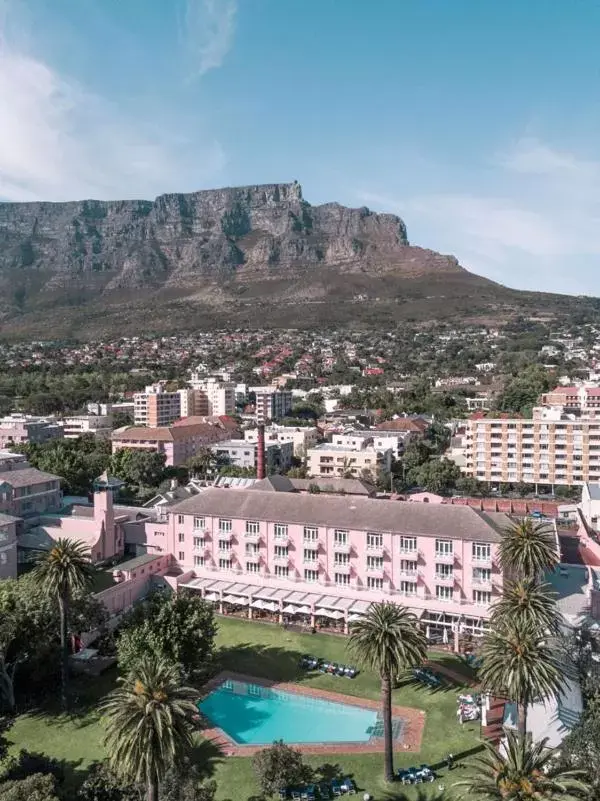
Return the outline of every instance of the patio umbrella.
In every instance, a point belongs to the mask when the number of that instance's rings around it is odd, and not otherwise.
[[[262,609],[264,608],[264,604],[265,602],[259,599],[258,599],[249,604],[254,608],[258,609]]]
[[[443,644],[448,644],[448,632],[447,627],[444,627],[442,636]]]
[[[294,614],[298,612],[302,608],[293,604],[289,604],[283,607],[283,613]]]
[[[297,614],[304,614],[306,615],[311,614],[311,608],[308,606],[303,606],[297,609]]]
[[[242,606],[247,606],[249,602],[247,598],[241,596],[227,595],[222,599],[226,602]]]
[[[207,592],[204,597],[205,600],[214,601],[218,601],[220,598],[219,593],[215,592]]]
[[[278,610],[279,608],[279,604],[275,602],[271,601],[263,601],[263,609],[273,612]]]
[[[355,613],[351,613],[348,618],[348,622],[355,622],[360,620],[364,617],[363,616],[362,614]]]

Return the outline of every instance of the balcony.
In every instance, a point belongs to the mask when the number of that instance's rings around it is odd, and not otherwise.
[[[351,571],[351,565],[348,563],[335,563],[334,561],[333,570],[335,572],[345,574],[349,574]]]
[[[251,543],[258,543],[261,539],[262,536],[260,532],[246,532],[244,535],[244,541]]]
[[[486,589],[490,589],[490,591],[492,587],[492,583],[491,578],[472,577],[472,586],[482,587]]]
[[[452,564],[454,563],[455,557],[454,552],[435,552],[435,560],[440,562]]]
[[[385,552],[385,548],[383,544],[379,545],[367,545],[367,554],[375,556],[383,556]]]
[[[399,574],[402,579],[412,580],[416,581],[419,576],[419,570],[406,570],[400,569]]]
[[[480,555],[472,557],[472,562],[474,565],[489,566],[492,564],[492,560],[491,553],[487,555]]]
[[[350,542],[334,542],[333,550],[338,553],[347,554],[351,553],[352,546]]]
[[[261,559],[260,552],[256,551],[257,552],[247,552],[243,555],[246,562],[255,563],[259,563]]]
[[[367,566],[366,571],[368,575],[375,577],[383,577],[385,569],[383,565],[379,566],[375,566],[371,565],[372,566]]]
[[[232,531],[218,531],[216,535],[217,539],[230,542],[234,536]]]
[[[219,547],[218,549],[218,553],[222,556],[229,556],[233,553],[232,552],[231,548],[225,548]]]
[[[286,555],[278,554],[280,555],[275,555],[273,556],[273,560],[274,564],[282,565],[286,565],[289,564],[290,558],[289,554],[284,554]]]
[[[435,581],[447,585],[453,585],[456,577],[452,574],[443,574],[435,573]]]

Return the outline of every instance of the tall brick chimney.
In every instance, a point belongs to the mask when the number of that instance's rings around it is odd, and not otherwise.
[[[265,458],[265,427],[263,423],[258,426],[257,455],[257,479],[263,479],[266,477]]]

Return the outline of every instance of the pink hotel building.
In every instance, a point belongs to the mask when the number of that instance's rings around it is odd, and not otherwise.
[[[304,613],[313,626],[320,615],[348,623],[366,611],[370,603],[389,599],[412,609],[424,624],[448,635],[450,631],[481,632],[490,613],[489,607],[501,592],[502,577],[498,563],[498,545],[509,520],[504,514],[478,512],[468,507],[371,499],[346,496],[211,488],[170,508],[166,523],[146,522],[146,546],[149,553],[171,553],[182,572],[178,579],[179,587],[194,588],[214,602],[246,605],[251,617],[253,605],[284,614]]]

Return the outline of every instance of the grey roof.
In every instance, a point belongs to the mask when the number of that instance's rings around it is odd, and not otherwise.
[[[256,490],[282,492],[293,492],[295,488],[291,479],[286,476],[276,474],[257,481],[252,485],[251,489]]]
[[[587,488],[591,500],[600,500],[600,484],[588,482],[587,484]]]
[[[155,561],[160,556],[157,554],[144,554],[117,564],[110,570],[115,570],[130,571]]]
[[[322,492],[339,493],[367,496],[372,494],[377,490],[367,482],[357,479],[352,479],[321,477],[316,477],[309,479],[289,479],[296,490],[308,490],[311,485],[317,485]]]
[[[10,470],[0,472],[0,483],[4,482],[9,484],[13,487],[18,488],[29,486],[49,481],[60,481],[60,477],[49,473],[44,472],[31,467]]]
[[[397,532],[417,535],[487,542],[499,542],[501,529],[511,522],[506,515],[496,513],[484,515],[469,507],[419,503],[317,494],[304,495],[282,492],[267,492],[253,489],[227,492],[217,489],[208,490],[171,508],[174,513],[254,520],[266,519],[273,522],[386,532]]]

